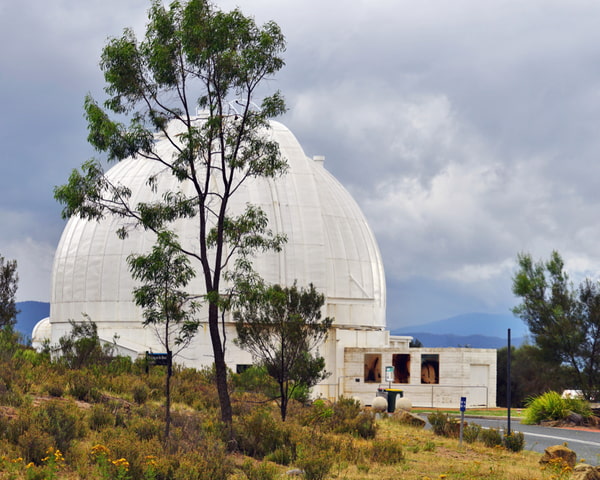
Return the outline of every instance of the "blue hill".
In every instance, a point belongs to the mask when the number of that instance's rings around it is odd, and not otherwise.
[[[41,320],[49,316],[50,306],[48,302],[26,301],[22,302],[17,302],[16,306],[20,311],[17,315],[17,321],[15,327],[17,331],[23,334],[26,338],[30,339],[34,326]]]
[[[500,348],[507,345],[507,330],[511,328],[511,343],[515,346],[521,345],[529,333],[523,321],[510,314],[498,314],[468,313],[424,324],[396,328],[391,331],[392,335],[405,335],[412,336],[420,341],[425,347],[446,347],[469,346],[475,348]]]

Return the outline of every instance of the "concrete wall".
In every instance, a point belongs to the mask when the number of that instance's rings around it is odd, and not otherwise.
[[[413,406],[430,407],[459,408],[461,397],[467,397],[467,407],[495,407],[496,393],[496,349],[450,348],[345,348],[345,369],[343,386],[340,390],[343,395],[357,398],[367,405],[371,404],[378,387],[402,388],[405,397],[412,402]],[[393,365],[394,354],[397,359],[410,361],[408,383],[393,382],[385,382],[385,367]],[[379,374],[373,375],[372,370],[366,367],[365,363],[374,363],[374,359],[377,364],[374,369],[380,368]],[[437,360],[437,369],[434,361],[428,363],[428,359]]]

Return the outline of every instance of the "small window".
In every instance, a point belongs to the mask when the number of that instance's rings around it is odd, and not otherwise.
[[[410,354],[392,354],[392,361],[394,368],[394,383],[410,383]]]
[[[421,384],[439,384],[439,354],[423,354],[421,357]]]
[[[364,379],[365,383],[381,383],[382,376],[381,373],[381,354],[365,354],[364,359]]]

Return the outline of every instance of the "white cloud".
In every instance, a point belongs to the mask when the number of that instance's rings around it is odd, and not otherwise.
[[[6,260],[17,260],[17,272],[19,277],[18,288],[16,295],[18,301],[36,300],[37,301],[50,301],[51,277],[51,272],[55,249],[55,245],[37,241],[29,237],[17,241],[0,244],[0,253]]]

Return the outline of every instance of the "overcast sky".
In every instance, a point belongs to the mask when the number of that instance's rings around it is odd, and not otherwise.
[[[600,3],[595,0],[519,0],[482,2],[478,0],[371,0],[355,1],[217,0],[223,10],[238,6],[259,21],[276,20],[287,37],[286,67],[269,85],[284,92],[290,111],[282,120],[298,138],[308,156],[326,155],[325,165],[356,197],[377,237],[384,258],[388,289],[388,325],[394,327],[436,320],[467,312],[506,313],[517,303],[510,292],[517,252],[529,252],[536,258],[546,258],[554,248],[563,255],[573,278],[596,277],[600,269],[600,161]],[[0,136],[2,171],[0,178],[0,255],[17,260],[20,278],[18,300],[49,300],[52,257],[64,225],[51,190],[66,181],[70,171],[94,154],[87,144],[82,105],[86,92],[101,97],[104,82],[97,62],[106,38],[129,26],[142,33],[149,2],[142,0],[34,0],[26,5],[0,0]]]

